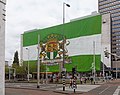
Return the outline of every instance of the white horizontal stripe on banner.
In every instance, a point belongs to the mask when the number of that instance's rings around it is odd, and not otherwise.
[[[69,56],[84,55],[93,55],[93,41],[95,41],[95,54],[101,54],[101,34],[95,34],[97,35],[86,36],[70,39],[66,39],[71,42],[70,43],[66,48],[68,50],[68,54]],[[23,47],[23,60],[26,61],[28,60],[28,57],[29,59],[30,60],[37,60],[38,49],[37,51],[37,49],[38,45],[31,45],[33,46]],[[29,57],[27,56],[29,55]],[[27,48],[29,49],[26,49]],[[29,54],[28,53],[29,51]]]

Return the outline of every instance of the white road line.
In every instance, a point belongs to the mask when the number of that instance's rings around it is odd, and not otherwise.
[[[108,87],[99,93],[100,94],[101,94],[109,88],[111,86],[108,86]]]
[[[118,87],[115,91],[113,95],[118,95],[120,92],[120,86],[118,86]]]

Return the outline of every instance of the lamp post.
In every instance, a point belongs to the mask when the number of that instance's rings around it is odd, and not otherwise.
[[[117,72],[118,74],[117,69],[117,61],[116,64],[116,81],[117,79],[117,74],[118,76]]]
[[[10,72],[10,67],[8,67],[9,71],[9,82],[10,80],[11,75]]]
[[[94,54],[93,58],[93,62],[94,68],[93,66],[94,78],[94,85],[96,81],[96,79],[95,81],[96,75],[96,71],[95,60],[96,62],[95,57],[95,41],[93,41],[93,54]]]
[[[117,69],[117,57],[115,57],[115,63],[116,67],[115,65],[116,69],[116,81],[117,79],[118,72]]]
[[[13,74],[14,78],[14,82],[15,80],[16,72],[16,68],[13,68],[14,72]]]
[[[62,70],[64,68],[65,58],[65,49],[64,44],[65,40],[65,36],[63,35],[63,61]],[[65,6],[70,7],[70,5],[64,2],[63,3],[63,25],[65,22]],[[64,34],[64,28],[63,30],[63,34]]]
[[[62,68],[62,72],[64,72],[62,75],[63,79],[63,91],[65,91],[65,75],[63,74],[65,74],[64,68],[65,70],[64,66],[65,60],[65,36],[63,35],[63,61]],[[63,3],[63,26],[65,22],[65,6],[70,7],[70,5],[64,2]],[[63,30],[63,34],[64,34],[64,28]]]
[[[65,22],[65,6],[70,7],[70,5],[64,2],[63,3],[63,25]]]
[[[9,80],[10,82],[11,74],[10,68],[11,68],[8,63],[8,68],[9,72],[8,70],[9,74]],[[10,62],[11,64],[12,59],[11,59],[7,62]]]
[[[103,67],[103,80],[105,76],[105,72],[104,74],[105,70],[104,72],[105,67],[104,69],[104,64],[105,60],[104,62],[105,58],[104,56],[103,59],[103,65],[102,63]]]
[[[117,68],[117,62],[116,62],[118,57],[119,59],[120,57],[120,56],[116,55],[118,54],[110,53],[108,52],[107,47],[105,52],[104,50],[105,56],[105,57],[109,58],[109,55],[111,55],[115,57],[115,63],[116,67],[115,65],[116,71],[116,81],[117,79],[118,71],[117,70],[118,66]]]
[[[46,65],[46,85],[48,81],[48,76],[47,72],[48,68],[47,67],[47,62]]]
[[[16,70],[16,69],[9,66],[8,68],[9,70],[9,80],[10,82],[11,75],[11,71],[13,68],[14,72],[13,71],[14,80],[15,82]]]
[[[27,67],[28,67],[27,71],[27,75],[28,81],[29,83],[29,48],[26,48],[26,49],[28,52],[28,62]]]
[[[109,54],[111,53],[108,53],[107,47],[105,47],[104,54],[105,56],[103,58],[103,79],[105,79],[105,58],[109,58]]]
[[[40,88],[40,68],[41,58],[39,57],[40,51],[40,35],[38,35],[38,48],[37,46],[38,52],[38,56],[37,69],[37,88]]]

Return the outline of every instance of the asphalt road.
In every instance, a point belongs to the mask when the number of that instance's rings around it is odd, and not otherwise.
[[[57,93],[50,91],[42,91],[34,90],[20,89],[6,88],[5,95],[62,95],[60,94],[62,93]],[[65,94],[61,94],[63,95],[65,95]]]
[[[47,88],[47,91],[40,90],[30,89],[32,90],[28,89],[24,89],[24,88],[22,89],[18,88],[20,89],[12,88],[6,88],[5,93],[5,95],[113,95],[116,90],[118,87],[119,85],[120,87],[120,80],[113,80],[115,81],[105,83],[98,87],[94,89],[87,92],[82,92],[81,94],[77,94],[69,93],[67,94],[63,93],[65,94],[61,93],[57,93],[52,90],[56,90],[54,89],[61,87],[61,85],[56,87],[55,85],[45,85],[47,86],[43,85],[42,84],[42,88],[45,89]],[[21,84],[23,87],[26,87],[26,86],[27,85],[28,88],[28,86],[32,86],[32,88],[37,86],[33,84],[28,84],[30,85],[24,84],[25,85]],[[7,85],[9,86],[12,85],[8,83]],[[19,83],[15,86],[19,86],[20,85]],[[120,95],[120,93],[118,94]]]
[[[109,82],[108,82],[102,85],[101,86],[94,89],[86,93],[82,94],[83,95],[113,95],[116,90],[118,87],[119,85],[120,87],[120,80],[115,80],[117,81]],[[120,95],[120,93],[118,94]]]

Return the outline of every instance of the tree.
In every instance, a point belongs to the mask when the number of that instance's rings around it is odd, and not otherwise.
[[[19,66],[19,62],[18,51],[16,51],[14,55],[14,59],[13,64],[15,64]]]
[[[16,78],[18,78],[24,79],[26,77],[24,77],[26,74],[25,67],[24,66],[20,66],[16,64],[12,64],[12,68],[15,68],[16,72]],[[19,77],[17,77],[17,76],[18,76]]]
[[[7,66],[5,66],[5,74],[8,74],[9,72],[9,70]]]

